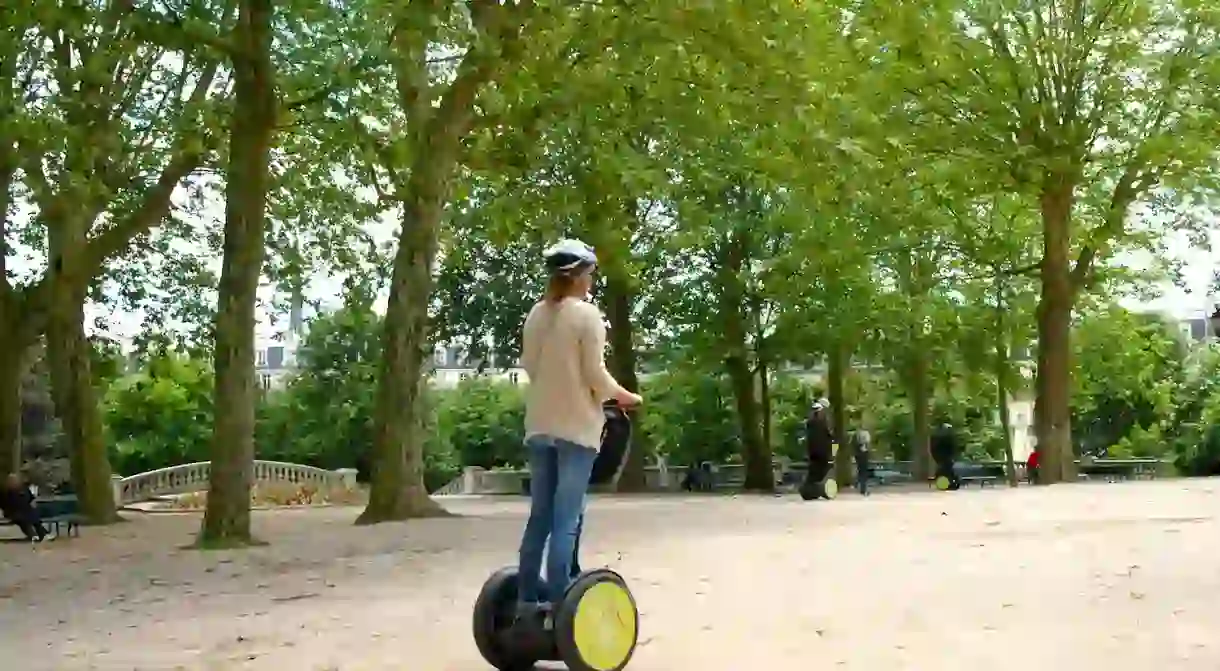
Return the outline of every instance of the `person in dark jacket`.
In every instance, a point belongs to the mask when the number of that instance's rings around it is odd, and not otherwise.
[[[858,415],[853,417],[853,428],[849,436],[849,440],[852,447],[857,469],[857,486],[861,494],[865,496],[869,496],[869,482],[872,475],[871,468],[871,435],[863,426],[862,421]]]
[[[9,474],[3,486],[0,490],[0,511],[8,519],[18,526],[28,539],[32,541],[42,541],[48,534],[34,505],[34,495],[17,474]]]
[[[818,400],[812,405],[805,423],[805,434],[808,463],[808,479],[813,482],[820,482],[824,480],[832,468],[834,439],[828,416],[828,410],[829,404],[823,400]]]
[[[930,442],[930,452],[935,465],[935,477],[945,476],[949,483],[949,489],[954,490],[960,488],[960,481],[955,470],[955,464],[958,454],[958,450],[955,431],[950,423],[946,421],[940,424],[933,432]]]

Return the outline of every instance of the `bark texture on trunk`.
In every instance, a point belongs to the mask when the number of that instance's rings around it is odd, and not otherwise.
[[[748,353],[745,287],[741,279],[750,243],[748,231],[742,226],[727,235],[721,254],[718,276],[720,293],[719,310],[721,316],[726,355],[724,360],[726,373],[729,377],[740,426],[745,474],[743,488],[748,491],[773,492],[775,487],[771,447],[764,441],[761,426],[761,415]]]
[[[631,310],[634,297],[629,280],[618,273],[606,273],[605,292],[609,330],[609,366],[613,375],[622,386],[632,392],[639,393],[639,380],[637,372],[638,358],[634,343],[634,330],[631,318]],[[645,468],[648,454],[644,435],[637,424],[631,435],[631,443],[617,483],[617,492],[642,492],[647,488]]]
[[[996,268],[996,313],[994,338],[995,350],[995,368],[998,410],[1003,438],[1007,480],[1010,487],[1018,487],[1018,481],[1015,466],[1009,405],[1009,380],[1010,354],[1004,316],[1005,307],[1002,275]]]
[[[725,365],[730,381],[740,425],[745,473],[744,489],[748,491],[773,492],[775,485],[770,446],[765,443],[762,432],[760,407],[755,392],[754,378],[749,364],[743,356],[734,354],[726,358]]]
[[[253,543],[250,525],[250,496],[253,478],[255,408],[256,404],[254,340],[257,291],[263,263],[267,198],[270,182],[269,163],[277,110],[273,63],[271,57],[273,0],[241,0],[233,43],[234,110],[230,125],[229,160],[227,169],[224,256],[218,295],[214,352],[216,408],[212,440],[209,491],[199,541],[200,547],[240,547]]]
[[[910,313],[908,318],[906,350],[901,360],[902,368],[901,378],[905,384],[911,404],[913,431],[911,449],[912,475],[918,481],[928,480],[932,473],[930,453],[931,419],[930,415],[932,394],[928,356],[926,345],[924,304],[931,268],[929,263],[913,251],[909,251],[899,259],[901,284],[910,301]]]
[[[405,206],[399,244],[394,263],[382,341],[382,359],[374,413],[374,431],[370,499],[357,524],[368,524],[422,517],[447,515],[447,511],[429,497],[424,482],[423,443],[420,395],[428,330],[427,305],[432,286],[432,269],[437,247],[437,232],[442,212],[442,203],[438,198],[418,199]]]
[[[757,368],[758,391],[762,418],[762,433],[763,441],[773,450],[772,402],[770,385],[769,368],[766,359],[762,357],[762,352],[755,352],[759,357]]]
[[[1038,354],[1036,416],[1035,426],[1041,454],[1038,482],[1047,484],[1073,480],[1075,473],[1070,424],[1071,362],[1070,333],[1074,296],[1069,255],[1071,215],[1073,196],[1070,186],[1053,184],[1045,188],[1041,198],[1044,249],[1041,271],[1041,294],[1037,312],[1038,330]]]
[[[911,354],[909,378],[911,405],[914,432],[911,457],[913,475],[916,481],[922,482],[928,479],[932,473],[929,449],[931,432],[931,395],[928,360],[925,350],[921,347],[916,347]]]
[[[465,54],[455,77],[436,106],[428,61],[431,46],[440,24],[435,3],[401,3],[396,12],[393,42],[397,102],[408,118],[412,164],[406,177],[393,165],[383,165],[391,175],[402,208],[401,227],[393,267],[382,339],[382,357],[374,413],[370,499],[357,524],[367,524],[449,514],[427,495],[424,474],[421,395],[423,364],[429,344],[428,302],[433,284],[432,274],[442,219],[459,162],[462,140],[470,130],[479,91],[520,55],[520,32],[527,19],[521,6],[486,4],[470,18],[483,37]]]
[[[828,353],[828,373],[827,377],[828,389],[828,399],[831,405],[832,429],[838,448],[835,457],[835,479],[838,484],[845,487],[854,483],[853,455],[847,440],[845,388],[845,379],[848,362],[844,347],[841,341],[834,339]]]
[[[72,484],[79,503],[80,512],[91,524],[108,524],[118,520],[111,481],[112,473],[103,436],[103,426],[91,369],[91,345],[84,333],[84,291],[73,290],[74,280],[62,277],[55,282],[47,338],[47,356],[50,372],[52,396],[57,415],[61,421],[62,439],[67,443],[70,457]]]
[[[6,128],[0,128],[0,470],[0,476],[19,472],[23,464],[21,439],[23,358],[29,346],[22,331],[22,316],[17,312],[19,298],[7,276],[9,247],[8,242],[10,215],[14,205],[13,190],[19,164],[19,156],[15,136]],[[0,113],[0,118],[16,118],[19,92],[11,86],[17,82],[18,41],[5,39],[0,59]]]
[[[0,470],[0,475],[20,472],[22,465],[22,447],[21,443],[22,421],[22,396],[23,358],[27,348],[10,345],[13,329],[0,325],[4,330],[0,338],[4,342],[4,346],[0,347]]]

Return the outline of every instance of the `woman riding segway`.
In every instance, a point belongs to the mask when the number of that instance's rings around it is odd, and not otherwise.
[[[525,322],[522,343],[522,364],[529,378],[525,424],[531,483],[531,505],[520,548],[519,616],[559,603],[570,583],[572,561],[592,469],[600,444],[605,418],[603,402],[614,399],[623,408],[639,404],[642,398],[622,387],[607,370],[604,360],[606,330],[600,309],[585,300],[591,289],[597,258],[592,248],[578,240],[565,240],[546,250],[543,257],[550,275],[545,297],[533,307]],[[545,547],[546,582],[540,579]]]
[[[642,398],[619,385],[605,367],[606,330],[600,310],[586,300],[598,261],[592,248],[576,240],[564,240],[543,253],[550,276],[545,297],[532,308],[524,326],[521,362],[528,375],[525,443],[529,454],[531,508],[520,545],[519,566],[501,568],[487,579],[474,605],[473,622],[474,639],[483,657],[500,671],[528,670],[539,660],[562,660],[571,671],[620,671],[629,663],[638,641],[639,611],[623,577],[607,567],[573,574],[589,482],[612,482],[628,449],[631,427],[624,409],[639,404]],[[540,576],[545,552],[546,580]]]

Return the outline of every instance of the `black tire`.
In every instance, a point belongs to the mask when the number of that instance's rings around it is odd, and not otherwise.
[[[607,402],[603,407],[605,418],[601,445],[590,473],[589,485],[594,486],[604,486],[613,483],[621,470],[628,456],[632,431],[632,424],[628,415],[614,402]]]
[[[822,497],[824,493],[822,483],[818,481],[807,480],[799,487],[799,493],[802,499],[806,501],[811,501]]]
[[[475,602],[472,626],[474,638],[479,652],[488,663],[500,671],[524,671],[532,668],[537,660],[522,656],[503,646],[500,632],[511,626],[515,615],[518,586],[518,567],[505,567],[492,574],[484,584]]]
[[[556,645],[560,658],[570,671],[621,671],[629,664],[638,643],[639,631],[639,613],[637,604],[624,579],[617,573],[608,569],[596,569],[583,574],[570,586],[563,599],[556,609],[554,621]],[[582,599],[589,590],[602,583],[612,583],[621,588],[628,598],[635,625],[633,635],[625,655],[616,665],[606,668],[601,668],[590,665],[584,658],[577,645],[575,626],[578,608]]]

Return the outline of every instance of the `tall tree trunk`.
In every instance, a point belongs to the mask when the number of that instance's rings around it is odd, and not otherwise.
[[[382,356],[374,413],[370,499],[356,523],[365,524],[447,514],[443,508],[429,498],[424,480],[421,394],[423,365],[428,347],[428,303],[441,221],[461,154],[461,140],[468,134],[474,118],[476,98],[483,87],[520,56],[520,32],[530,6],[482,5],[470,17],[481,38],[463,56],[456,76],[435,105],[437,91],[431,81],[430,50],[441,23],[438,11],[448,11],[436,3],[398,3],[394,18],[393,57],[398,104],[408,121],[409,154],[413,157],[408,176],[402,176],[397,165],[382,164],[390,174],[402,209],[402,222],[393,267],[382,338]]]
[[[729,377],[740,425],[745,473],[744,489],[748,491],[773,492],[775,485],[770,446],[764,442],[761,426],[761,412],[755,392],[754,377],[748,362],[743,355],[735,354],[726,358],[725,365]]]
[[[370,500],[356,523],[367,524],[448,514],[443,508],[429,497],[424,482],[423,443],[420,396],[428,326],[427,303],[432,288],[432,269],[437,247],[437,232],[442,212],[442,200],[417,196],[415,200],[406,204],[398,250],[395,257],[389,297],[383,331],[382,359],[374,413],[373,455]]]
[[[257,291],[265,253],[264,240],[268,189],[270,184],[269,161],[277,111],[274,67],[271,56],[272,26],[275,11],[273,0],[241,0],[233,38],[234,109],[230,123],[229,159],[227,171],[224,253],[215,329],[215,415],[212,441],[209,492],[198,544],[203,547],[238,547],[251,544],[250,496],[253,476],[255,407],[256,403],[254,341]]]
[[[7,345],[15,341],[15,329],[10,326],[10,322],[0,322],[0,338],[7,344],[0,349],[0,475],[19,472],[22,465],[22,448],[21,441],[23,358],[27,348]]]
[[[995,348],[995,367],[998,411],[1002,430],[1007,479],[1008,483],[1011,487],[1018,487],[1018,482],[1013,451],[1013,440],[1009,407],[1009,380],[1010,354],[1008,345],[1004,315],[1005,308],[1002,276],[996,267],[996,304],[994,340]]]
[[[900,257],[900,282],[910,302],[907,329],[907,348],[901,377],[904,381],[909,394],[914,432],[911,448],[912,474],[917,481],[926,481],[932,474],[930,454],[931,419],[930,415],[931,393],[930,367],[926,348],[924,302],[928,287],[930,264],[918,256],[914,250],[908,250],[906,254]]]
[[[70,456],[72,482],[79,504],[81,514],[93,524],[108,524],[118,520],[110,477],[112,473],[103,437],[103,427],[91,367],[91,345],[84,332],[84,313],[85,293],[80,280],[65,273],[58,274],[52,294],[47,339],[47,350],[53,401],[61,423],[62,439],[67,443]],[[70,255],[60,256],[54,251],[52,256],[69,264]]]
[[[757,352],[759,358],[756,368],[756,372],[758,383],[758,390],[762,419],[762,435],[764,443],[773,448],[772,405],[769,374],[769,366],[765,358],[761,357],[762,352]]]
[[[1041,294],[1037,312],[1038,328],[1038,355],[1036,413],[1036,431],[1041,454],[1039,480],[1048,484],[1073,479],[1075,470],[1071,440],[1070,416],[1071,370],[1070,330],[1074,296],[1069,258],[1071,214],[1073,196],[1070,184],[1055,182],[1045,187],[1041,199],[1044,248],[1041,271]]]
[[[721,255],[718,276],[720,287],[720,312],[726,349],[725,366],[731,384],[740,425],[745,473],[744,489],[750,491],[774,492],[775,485],[771,447],[764,442],[761,427],[761,416],[748,354],[745,288],[741,276],[750,246],[749,232],[745,227],[739,227],[727,236]]]
[[[922,482],[928,479],[932,473],[929,449],[931,432],[931,395],[928,360],[926,352],[922,346],[916,346],[910,354],[909,383],[914,434],[911,452],[913,477],[917,481]]]
[[[828,397],[831,407],[833,431],[838,448],[835,458],[835,479],[840,486],[846,487],[853,483],[853,455],[848,446],[846,420],[845,381],[848,358],[844,344],[839,338],[833,338],[828,353]]]
[[[631,319],[631,308],[634,297],[629,280],[619,272],[607,272],[605,284],[605,299],[609,324],[609,366],[616,380],[629,391],[639,393],[639,380],[637,372],[638,358],[634,344],[634,331]],[[647,453],[644,434],[638,428],[632,432],[630,447],[617,483],[617,492],[643,492],[647,486],[645,469]]]
[[[87,232],[97,212],[91,204],[86,178],[92,166],[91,147],[76,147],[66,153],[64,175],[61,179],[63,194],[39,214],[46,224],[48,253],[49,289],[47,293],[46,352],[50,374],[52,397],[56,413],[61,423],[61,437],[69,451],[72,481],[81,514],[92,524],[108,524],[118,520],[111,482],[111,470],[103,437],[101,417],[91,369],[92,346],[86,337],[84,307],[91,278],[86,267],[86,246]]]
[[[9,215],[13,202],[13,184],[18,166],[18,153],[14,138],[4,129],[0,129],[0,344],[0,410],[0,475],[19,472],[22,464],[21,445],[21,362],[26,348],[19,345],[19,318],[14,305],[16,297],[7,274]],[[11,119],[16,117],[16,99],[10,85],[16,82],[17,54],[15,40],[5,39],[3,54],[0,58],[0,118]]]

